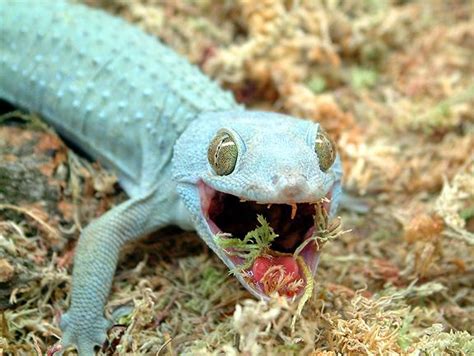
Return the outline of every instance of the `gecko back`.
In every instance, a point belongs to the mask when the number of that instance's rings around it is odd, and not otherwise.
[[[168,163],[177,137],[200,112],[240,109],[232,97],[184,59],[151,36],[121,20],[103,12],[61,1],[46,1],[37,2],[1,1],[0,9],[0,97],[16,105],[40,114],[63,135],[90,155],[116,171],[122,184],[130,195],[137,194],[147,186]]]

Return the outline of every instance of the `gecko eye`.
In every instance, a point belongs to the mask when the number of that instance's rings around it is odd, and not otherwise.
[[[321,171],[325,172],[331,167],[335,160],[336,156],[336,149],[334,141],[330,138],[328,134],[320,127],[315,141],[315,151],[319,159],[319,164]]]
[[[208,160],[214,170],[216,174],[222,176],[231,174],[235,168],[238,155],[238,148],[236,143],[232,137],[230,133],[225,130],[220,130],[212,140],[209,145],[208,150]]]

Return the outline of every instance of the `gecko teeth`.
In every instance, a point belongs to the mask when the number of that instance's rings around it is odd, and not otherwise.
[[[294,219],[296,215],[298,204],[292,203],[294,204],[290,204],[292,209],[291,212],[291,220],[295,220]]]

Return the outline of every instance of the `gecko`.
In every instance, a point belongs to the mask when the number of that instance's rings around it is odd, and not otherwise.
[[[323,209],[331,218],[337,210],[341,194],[341,161],[334,142],[318,123],[273,112],[251,111],[236,102],[232,95],[159,40],[123,20],[96,9],[62,0],[24,1],[2,0],[0,4],[0,97],[16,106],[38,114],[62,136],[116,174],[129,199],[90,222],[82,231],[75,249],[70,307],[60,320],[62,349],[75,345],[80,355],[93,355],[95,347],[102,345],[112,324],[104,315],[104,308],[109,294],[121,247],[126,243],[169,225],[196,232],[215,254],[233,271],[245,262],[229,248],[222,248],[216,241],[216,235],[229,235],[241,239],[256,226],[256,215],[264,216],[277,236],[263,256],[257,256],[249,267],[234,275],[256,298],[269,299],[262,282],[262,274],[275,267],[283,268],[283,273],[307,283],[311,281],[291,254],[314,234],[318,224],[315,218],[315,203],[324,201]],[[315,277],[320,251],[313,242],[305,244],[300,253],[311,279]]]

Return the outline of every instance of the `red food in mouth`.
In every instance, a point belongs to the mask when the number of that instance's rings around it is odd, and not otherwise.
[[[304,277],[300,273],[298,265],[296,259],[290,256],[286,256],[274,257],[258,257],[254,262],[252,267],[252,271],[253,277],[256,282],[261,282],[264,277],[268,271],[272,266],[281,266],[288,275],[292,276],[292,281],[299,279]]]
[[[262,215],[273,230],[278,236],[271,243],[268,249],[261,255],[256,257],[249,268],[242,271],[245,280],[249,285],[245,286],[254,294],[267,296],[273,292],[290,297],[301,293],[306,282],[300,263],[304,263],[313,276],[316,271],[319,254],[318,247],[315,242],[309,242],[299,253],[300,259],[293,255],[299,246],[306,240],[312,237],[316,231],[315,216],[315,204],[320,204],[325,211],[329,212],[331,192],[318,202],[306,202],[290,204],[276,204],[258,203],[254,201],[246,201],[236,196],[216,190],[201,181],[198,185],[200,193],[202,211],[210,229],[214,235],[221,233],[230,234],[232,238],[244,239],[247,233],[253,230],[257,227],[256,215]],[[223,249],[237,268],[246,262],[243,258],[233,254],[231,249]]]
[[[305,281],[302,273],[295,257],[291,256],[269,256],[267,257],[257,257],[254,262],[251,271],[254,284],[261,290],[268,295],[275,293],[289,297],[296,295],[302,291]]]

